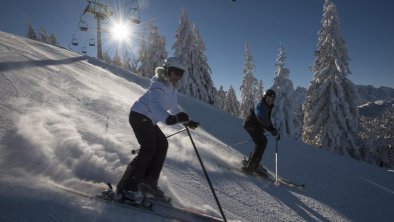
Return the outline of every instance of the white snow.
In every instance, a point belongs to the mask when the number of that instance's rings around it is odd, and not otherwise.
[[[141,212],[113,206],[76,195],[66,190],[78,191],[93,195],[105,188],[106,180],[116,185],[126,166],[133,157],[129,152],[139,146],[127,121],[130,103],[139,97],[149,84],[149,80],[134,75],[119,68],[108,65],[96,59],[76,54],[66,50],[5,33],[0,33],[0,221],[168,221],[162,218]],[[276,187],[271,183],[221,168],[216,165],[238,167],[243,154],[248,155],[254,145],[250,142],[231,147],[226,144],[235,144],[250,139],[242,127],[242,121],[212,106],[189,97],[179,96],[180,104],[194,119],[201,122],[201,127],[191,133],[207,169],[228,221],[391,221],[394,216],[394,172],[315,148],[284,137],[279,143],[279,174],[293,181],[306,183],[306,190],[297,190],[282,186]],[[169,138],[169,151],[159,184],[173,199],[177,205],[189,207],[220,218],[220,215],[187,134],[183,132]],[[262,162],[270,169],[274,170],[275,141],[269,136],[269,143]],[[166,135],[170,135],[183,127],[160,125]]]

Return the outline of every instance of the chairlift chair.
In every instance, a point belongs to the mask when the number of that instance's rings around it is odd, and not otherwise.
[[[135,7],[131,7],[129,11],[129,21],[134,24],[140,24],[141,20],[140,22],[140,11],[138,1],[136,1],[136,5],[137,4]]]
[[[141,21],[138,19],[131,17],[129,19],[130,22],[137,25],[140,24]]]
[[[89,46],[95,46],[95,39],[90,39],[89,42]]]
[[[74,37],[72,38],[72,42],[71,42],[73,46],[78,46],[78,39]]]
[[[85,21],[81,20],[80,21],[79,25],[80,31],[87,31],[88,29],[88,25]]]
[[[82,48],[82,53],[85,54],[87,53],[87,48],[85,47]]]

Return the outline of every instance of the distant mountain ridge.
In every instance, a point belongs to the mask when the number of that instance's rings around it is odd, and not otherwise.
[[[374,102],[380,100],[389,101],[393,99],[394,97],[394,88],[387,87],[383,86],[377,88],[371,85],[356,85],[356,87],[360,96],[360,105],[370,102]]]
[[[385,110],[389,108],[394,106],[394,98],[390,99],[392,100],[386,101],[382,100],[378,100],[374,102],[369,102],[363,105],[359,106],[359,111],[361,116],[362,115],[368,117],[372,117],[372,118],[380,116]]]

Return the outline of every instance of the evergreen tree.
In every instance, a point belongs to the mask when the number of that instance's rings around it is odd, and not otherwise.
[[[187,64],[188,68],[186,75],[181,79],[180,88],[180,92],[211,104],[215,104],[217,101],[216,94],[217,96],[217,91],[213,84],[211,77],[211,70],[208,64],[207,58],[205,54],[206,49],[198,30],[194,24],[191,28],[187,15],[186,10],[182,9],[176,34],[176,40],[172,48],[175,50],[175,55]]]
[[[258,83],[255,93],[255,96],[256,100],[257,100],[263,97],[264,93],[264,89],[262,80],[259,80]]]
[[[247,43],[245,43],[245,62],[243,70],[243,74],[244,74],[242,83],[240,87],[241,93],[240,114],[240,118],[243,119],[246,117],[251,107],[253,107],[256,99],[260,99],[262,97],[258,98],[255,98],[257,89],[259,83],[257,79],[253,76],[253,71],[255,71],[255,68],[249,47]]]
[[[147,65],[145,64],[149,62],[149,61],[147,53],[148,49],[147,42],[144,37],[144,35],[143,34],[140,40],[140,47],[139,49],[137,63],[135,63],[137,70],[137,72],[135,72],[141,76],[149,77],[153,74],[150,73],[154,70],[146,71],[145,68]]]
[[[187,87],[194,84],[192,76],[192,72],[190,71],[192,66],[191,62],[192,60],[191,55],[192,55],[191,51],[192,51],[193,38],[189,20],[187,14],[186,9],[182,8],[180,17],[175,36],[175,41],[172,47],[174,51],[174,55],[179,58],[187,65],[188,69],[183,77],[180,81],[179,86],[179,91],[187,95],[190,95]]]
[[[133,61],[132,59],[130,66],[131,64],[131,69],[130,71],[135,74],[138,74],[138,68],[139,60],[134,58],[133,57]]]
[[[371,162],[382,167],[394,167],[394,146],[393,148],[394,140],[394,106],[393,106],[386,109],[383,114],[375,118],[362,116],[361,121],[362,130],[360,134],[361,138],[365,141],[365,146],[363,151],[367,161]]]
[[[275,72],[274,83],[272,88],[276,93],[276,99],[274,108],[272,113],[272,117],[275,127],[279,128],[281,135],[289,136],[294,138],[298,138],[300,134],[301,129],[301,125],[298,120],[296,113],[296,109],[293,96],[294,94],[294,89],[292,81],[288,78],[290,73],[288,69],[284,67],[286,57],[284,49],[281,45],[278,52],[277,62],[275,66]]]
[[[348,64],[349,58],[347,54],[347,49],[339,31],[339,18],[336,7],[330,0],[325,0],[323,12],[322,27],[319,34],[317,49],[315,56],[315,61],[312,67],[314,75],[307,91],[307,96],[303,107],[304,111],[304,116],[303,139],[306,143],[326,149],[331,150],[343,155],[348,154],[355,158],[359,157],[359,114],[357,104],[358,99],[357,92],[352,83],[346,76],[351,73]]]
[[[217,100],[217,105],[220,109],[224,110],[226,97],[226,93],[223,88],[223,86],[220,86],[219,90],[218,91],[217,97],[218,101]]]
[[[154,74],[155,68],[162,65],[167,57],[167,53],[165,47],[166,42],[164,37],[159,35],[158,27],[157,27],[155,18],[150,23],[148,37],[147,42],[143,41],[141,45],[140,55],[139,59],[141,63],[139,70],[140,75],[145,76],[151,78]]]
[[[194,83],[187,88],[190,90],[190,95],[200,100],[214,105],[217,101],[216,97],[217,95],[217,91],[211,78],[211,70],[208,64],[208,60],[205,54],[205,49],[206,51],[205,45],[203,41],[195,24],[192,27],[193,46],[191,56],[192,60],[191,62],[192,66],[189,67],[190,75],[194,79],[195,79]]]
[[[48,38],[49,38],[48,34],[45,29],[46,28],[41,27],[40,31],[38,33],[38,41],[45,42],[43,43],[48,43]]]
[[[116,66],[120,67],[122,66],[122,62],[120,57],[119,55],[118,48],[116,48],[114,56],[112,60],[112,64]]]
[[[230,88],[227,93],[226,95],[224,108],[223,110],[233,115],[234,116],[238,117],[239,115],[239,103],[236,97],[235,91],[231,85]]]
[[[31,23],[28,23],[27,28],[27,38],[34,40],[35,40],[39,39],[37,37],[37,35]]]
[[[113,63],[111,58],[107,51],[106,50],[103,54],[102,60],[108,64],[112,64]]]
[[[128,50],[126,49],[123,55],[123,61],[121,67],[126,70],[128,71],[132,71],[131,61],[129,55]]]
[[[48,37],[47,41],[49,42],[46,42],[52,45],[57,46],[58,44],[57,38],[56,37],[54,33],[51,33]]]

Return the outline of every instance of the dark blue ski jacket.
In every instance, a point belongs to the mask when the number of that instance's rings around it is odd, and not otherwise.
[[[274,105],[269,106],[263,101],[259,101],[250,109],[249,113],[245,119],[243,126],[245,128],[263,129],[272,133],[275,130],[271,121],[271,113],[274,106]]]

